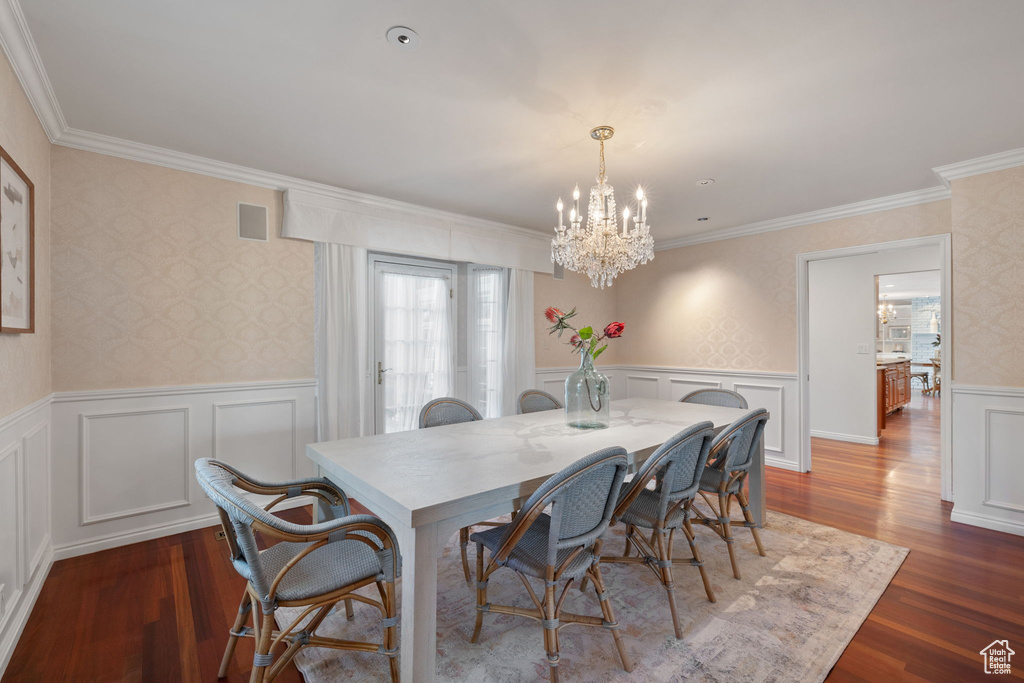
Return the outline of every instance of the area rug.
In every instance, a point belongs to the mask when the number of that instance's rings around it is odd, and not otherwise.
[[[823,681],[909,553],[907,549],[771,511],[761,534],[768,556],[758,556],[749,531],[738,529],[737,549],[743,580],[733,579],[725,544],[706,527],[695,528],[718,602],[708,603],[697,569],[683,565],[675,570],[676,598],[685,638],[676,640],[664,591],[651,571],[639,565],[606,565],[602,567],[622,634],[636,668],[629,675],[622,670],[610,633],[603,629],[571,625],[560,630],[560,676],[566,681],[718,681],[731,683],[769,681]],[[479,644],[469,643],[475,619],[475,587],[464,581],[456,537],[451,538],[439,563],[437,680],[445,681],[528,682],[548,677],[541,626],[535,620],[504,615],[486,615]],[[389,680],[386,659],[378,655],[306,648],[294,660],[308,683]],[[349,623],[340,609],[321,625],[319,633],[344,639],[380,641],[379,611],[356,602],[356,618]],[[488,589],[491,602],[533,607],[519,579],[508,569],[493,574]],[[601,615],[591,586],[584,594],[573,588],[565,602],[566,611]],[[621,552],[624,543],[621,525],[606,533],[605,552]],[[297,611],[282,609],[279,621],[294,619]],[[676,556],[683,557],[689,549],[677,539]],[[471,546],[470,562],[476,568]],[[373,586],[367,594],[376,597]]]

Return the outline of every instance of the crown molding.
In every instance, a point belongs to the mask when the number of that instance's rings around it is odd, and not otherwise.
[[[68,128],[34,42],[18,0],[0,0],[0,45],[6,54],[10,64],[50,141],[55,142]]]
[[[444,221],[485,232],[512,235],[537,240],[549,240],[549,236],[542,232],[489,220],[409,203],[350,190],[290,176],[274,173],[106,135],[71,128],[66,130],[54,143],[60,145],[227,180],[282,191],[292,189],[364,206],[393,210]]]
[[[855,216],[949,199],[951,195],[949,187],[937,186],[928,188],[839,206],[795,215],[728,228],[689,235],[669,240],[663,240],[656,244],[655,250],[664,250],[746,236]]]
[[[1016,149],[938,167],[931,169],[942,181],[948,188],[952,180],[1016,167],[1024,165],[1024,148]]]

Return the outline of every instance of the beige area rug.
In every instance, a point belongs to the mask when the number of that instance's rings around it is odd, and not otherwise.
[[[909,553],[907,549],[771,511],[762,534],[768,557],[758,557],[750,533],[738,528],[738,551],[743,580],[733,580],[725,544],[706,527],[695,528],[718,602],[708,603],[697,568],[682,566],[675,571],[676,593],[684,639],[675,639],[665,593],[651,571],[639,565],[602,565],[608,590],[635,670],[629,675],[622,670],[611,636],[605,629],[571,625],[560,630],[561,678],[568,681],[718,681],[732,683],[766,681],[823,681]],[[444,681],[529,681],[548,678],[540,624],[532,619],[486,614],[479,644],[470,643],[475,613],[475,588],[464,581],[456,536],[450,540],[439,563],[437,678]],[[294,661],[309,683],[389,680],[386,657],[309,648],[300,652]],[[320,634],[348,639],[380,642],[379,611],[356,602],[356,619],[346,622],[343,609],[321,624]],[[490,578],[489,598],[492,602],[533,607],[524,587],[511,570],[501,569]],[[584,594],[572,588],[563,608],[570,612],[601,615],[591,585]],[[620,552],[624,543],[621,524],[605,534],[605,552]],[[684,540],[676,539],[676,557],[689,553]],[[469,559],[476,568],[472,545]],[[366,594],[376,597],[375,587]]]

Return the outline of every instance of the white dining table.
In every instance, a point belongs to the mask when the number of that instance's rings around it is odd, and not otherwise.
[[[307,454],[325,476],[389,524],[396,533],[403,556],[401,610],[401,676],[403,681],[434,681],[436,661],[437,560],[447,540],[462,527],[513,512],[543,481],[578,459],[605,447],[620,446],[629,451],[632,470],[671,436],[699,421],[711,421],[718,431],[744,414],[745,410],[663,400],[632,398],[611,402],[611,426],[597,430],[582,430],[566,426],[563,411],[556,410],[307,445]],[[755,519],[760,526],[765,515],[763,442],[748,477],[750,504]]]

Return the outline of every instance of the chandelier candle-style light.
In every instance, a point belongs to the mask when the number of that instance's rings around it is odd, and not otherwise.
[[[879,304],[877,313],[879,320],[883,325],[888,323],[898,317],[894,305],[886,302],[886,295],[883,295],[881,303]]]
[[[622,226],[620,231],[613,187],[607,181],[604,153],[604,142],[612,137],[614,130],[611,126],[598,126],[591,131],[591,136],[600,143],[600,162],[597,183],[590,191],[587,226],[583,229],[579,201],[580,192],[578,183],[574,189],[568,227],[564,223],[564,206],[561,198],[557,201],[558,224],[552,244],[551,260],[571,271],[587,274],[594,288],[610,286],[618,274],[654,259],[653,240],[646,222],[648,201],[641,186],[636,191],[636,204],[633,211],[627,206],[622,211]]]

